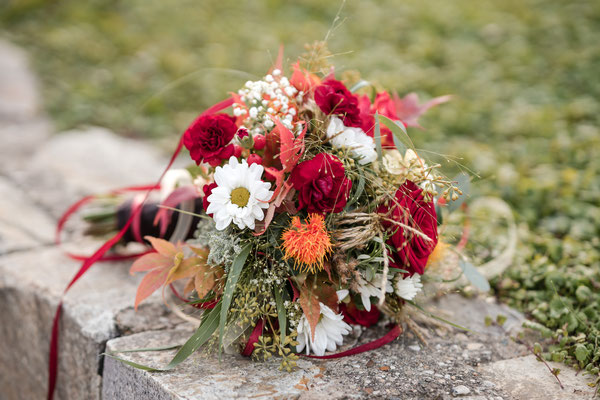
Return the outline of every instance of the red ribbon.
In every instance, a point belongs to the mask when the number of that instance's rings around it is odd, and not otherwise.
[[[402,332],[402,328],[398,325],[394,325],[390,331],[387,334],[380,338],[356,347],[340,353],[333,354],[321,356],[308,355],[304,357],[319,359],[333,359],[345,357],[358,354],[376,349],[381,347],[391,342],[397,338]]]
[[[96,198],[96,195],[90,195],[83,198],[70,206],[60,218],[57,224],[55,235],[55,245],[60,246],[62,242],[62,232],[66,223],[72,216],[76,212],[83,206]],[[129,192],[146,192],[160,189],[160,185],[154,184],[147,185],[124,187],[110,191],[109,194],[121,194]],[[149,251],[126,255],[116,255],[108,256],[104,255],[97,261],[117,261],[131,259],[149,253]],[[91,257],[89,256],[65,251],[65,254],[70,258],[79,261],[84,261]]]
[[[210,301],[202,302],[195,302],[193,303],[181,296],[179,293],[171,283],[170,287],[175,296],[180,300],[195,308],[202,309],[211,309],[215,307],[218,303],[219,299],[215,299]]]
[[[251,334],[245,347],[241,354],[247,357],[251,356],[254,350],[255,345],[258,341],[258,339],[262,334],[265,324],[265,319],[260,319],[257,323]]]
[[[48,386],[47,399],[52,400],[54,395],[58,374],[59,329],[59,321],[62,309],[64,296],[77,281],[98,261],[102,260],[106,252],[119,242],[123,235],[127,232],[133,221],[141,211],[141,206],[133,210],[129,218],[121,230],[106,242],[89,257],[81,256],[83,261],[81,267],[73,277],[65,289],[56,311],[52,327],[52,334],[50,342]],[[146,187],[146,191],[144,199],[141,203],[142,206],[148,198],[152,190],[158,187],[165,174],[170,168],[179,154],[183,146],[183,134],[167,166],[160,176],[157,183],[150,188]],[[91,200],[94,196],[87,196],[69,208],[65,214],[60,219],[57,226],[57,243],[60,243],[60,233],[65,223],[71,214],[84,204]],[[234,99],[228,98],[204,111],[201,116],[212,114],[220,111],[232,105]]]

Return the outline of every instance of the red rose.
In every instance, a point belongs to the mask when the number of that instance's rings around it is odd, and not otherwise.
[[[301,163],[294,168],[290,177],[290,181],[294,188],[298,191],[299,205],[299,209],[307,208],[308,212],[327,213],[338,213],[343,209],[347,202],[352,183],[345,175],[345,170],[341,161],[336,157],[332,155],[324,153],[319,153],[312,159]]]
[[[373,325],[378,322],[380,316],[380,312],[376,306],[374,305],[371,306],[371,311],[359,310],[353,302],[347,305],[341,302],[339,308],[344,317],[344,321],[350,324],[363,326],[368,327]]]
[[[358,107],[358,99],[347,89],[343,83],[334,79],[328,79],[315,89],[314,98],[316,103],[323,112],[328,115],[340,115],[345,126],[352,127],[361,127],[362,121],[360,115],[360,111]]]
[[[390,202],[389,206],[382,205],[377,211],[390,219],[412,227],[432,240],[428,240],[389,221],[383,221],[383,226],[394,233],[386,242],[397,250],[392,254],[390,266],[408,271],[408,275],[412,276],[414,273],[423,274],[429,256],[434,249],[438,241],[437,224],[437,217],[434,202],[426,202],[421,190],[417,185],[410,181],[406,181],[396,192],[394,201]]]
[[[231,142],[237,132],[237,128],[234,122],[235,118],[224,113],[198,117],[188,128],[184,134],[184,144],[189,151],[192,158],[198,165],[203,162],[208,163],[213,166],[218,166],[223,159],[227,159],[233,155],[234,147]]]
[[[215,182],[211,182],[213,183],[203,185],[203,189],[204,195],[202,205],[205,212],[205,214],[209,205],[208,198],[212,193],[212,190],[218,186]],[[208,215],[212,217],[212,214],[206,214]]]

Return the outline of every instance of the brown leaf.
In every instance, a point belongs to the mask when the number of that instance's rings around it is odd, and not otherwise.
[[[191,257],[182,261],[170,269],[166,284],[169,284],[175,281],[191,277],[197,273],[199,266],[202,266],[200,257]],[[181,253],[182,257],[184,255]]]
[[[195,279],[195,288],[198,294],[198,298],[204,298],[215,285],[215,274],[211,271],[207,271],[203,269],[198,273],[196,274]]]
[[[301,306],[304,314],[308,320],[311,330],[311,336],[314,341],[316,326],[319,321],[320,315],[320,309],[319,300],[317,296],[313,293],[304,285],[301,289],[299,300]]]
[[[324,282],[321,283],[314,291],[314,293],[317,297],[319,301],[330,308],[334,311],[336,311],[338,307],[338,300],[336,291],[334,287]]]

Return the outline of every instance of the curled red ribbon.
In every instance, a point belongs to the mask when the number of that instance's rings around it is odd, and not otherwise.
[[[380,338],[356,347],[339,353],[321,356],[307,355],[305,357],[313,358],[318,359],[335,359],[358,354],[376,349],[381,347],[391,342],[397,338],[402,332],[402,328],[396,324],[392,328],[387,334]]]

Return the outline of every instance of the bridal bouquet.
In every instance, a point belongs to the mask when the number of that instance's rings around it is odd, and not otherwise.
[[[156,290],[171,290],[186,304],[204,310],[197,330],[175,357],[169,369],[205,344],[263,359],[276,355],[282,357],[282,368],[292,369],[299,353],[319,357],[340,348],[354,325],[370,327],[383,318],[398,326],[406,317],[403,310],[423,288],[422,276],[448,252],[448,245],[438,240],[439,208],[456,201],[462,192],[453,181],[440,174],[439,165],[426,162],[415,150],[406,132],[406,126],[418,126],[417,118],[427,109],[448,99],[442,96],[420,106],[414,93],[403,98],[373,89],[363,80],[351,85],[337,79],[331,67],[327,74],[316,75],[306,63],[296,62],[287,77],[279,62],[262,80],[249,81],[230,98],[231,112],[204,113],[190,124],[182,141],[196,165],[186,170],[173,171],[163,186],[170,186],[177,200],[201,198],[201,206],[178,210],[181,217],[195,217],[194,229],[177,241],[145,236],[155,251],[136,259],[130,271],[144,273],[135,301],[135,307]]]

